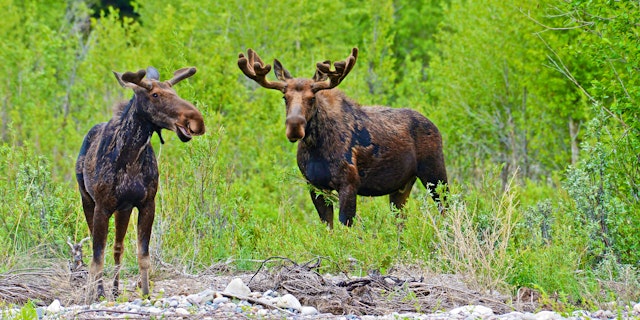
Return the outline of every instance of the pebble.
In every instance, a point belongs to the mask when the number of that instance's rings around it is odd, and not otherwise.
[[[449,313],[451,314],[478,317],[482,317],[482,318],[490,316],[494,314],[491,308],[478,305],[468,305],[452,309]]]
[[[57,299],[56,299],[46,308],[47,313],[56,313],[60,312],[61,308],[61,304],[59,300]]]
[[[234,278],[227,286],[224,290],[224,294],[225,293],[242,297],[247,297],[251,292],[250,288],[243,283],[242,279],[238,278]]]
[[[87,306],[72,305],[64,307],[57,298],[49,306],[36,308],[36,315],[38,320],[69,319],[81,318],[86,319],[124,318],[153,318],[182,319],[186,318],[211,319],[227,318],[238,319],[293,319],[380,320],[398,320],[402,319],[437,320],[565,320],[637,319],[640,315],[640,302],[617,310],[599,310],[592,312],[581,310],[573,311],[569,314],[550,311],[541,311],[534,313],[513,311],[505,314],[495,314],[492,309],[481,305],[470,305],[462,306],[446,311],[438,311],[430,314],[420,313],[403,313],[395,312],[385,315],[336,315],[320,313],[314,306],[303,306],[296,297],[290,294],[281,294],[272,290],[262,293],[249,291],[240,278],[231,281],[224,292],[252,298],[247,300],[230,299],[213,290],[209,289],[193,294],[155,299],[136,299],[130,302],[101,301]],[[1,318],[20,315],[21,309],[17,307],[0,309]],[[266,304],[276,306],[280,309],[269,308],[260,303],[254,303],[256,299]]]
[[[309,306],[305,306],[300,308],[300,315],[303,316],[309,316],[316,315],[319,313],[317,309],[315,307]]]
[[[539,311],[535,316],[535,320],[557,320],[562,318],[560,315],[554,312],[550,311]]]
[[[286,309],[293,309],[297,311],[299,311],[302,307],[302,306],[298,299],[294,296],[290,294],[285,294],[284,296],[277,298],[276,302],[276,306]]]

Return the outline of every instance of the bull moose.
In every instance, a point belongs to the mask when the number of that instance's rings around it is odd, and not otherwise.
[[[240,53],[237,64],[244,74],[265,88],[278,90],[283,93],[286,107],[286,135],[289,141],[298,142],[297,155],[297,164],[308,183],[321,190],[337,190],[339,203],[339,219],[342,224],[351,226],[356,213],[356,195],[367,196],[389,195],[390,204],[399,209],[403,207],[417,178],[431,191],[435,201],[441,200],[434,187],[439,183],[446,184],[447,179],[440,132],[432,122],[415,110],[373,106],[361,106],[338,89],[334,89],[351,71],[357,59],[358,49],[354,48],[346,60],[333,63],[336,70],[331,70],[331,61],[318,62],[313,79],[292,77],[277,59],[274,60],[274,74],[279,81],[269,81],[266,77],[272,66],[264,63],[255,51],[248,49],[247,54]],[[317,192],[311,187],[311,198],[322,221],[333,227],[333,205],[324,198],[323,192]]]
[[[158,187],[158,166],[150,141],[154,132],[158,133],[161,143],[165,143],[160,133],[163,128],[174,131],[182,142],[187,142],[195,135],[202,135],[205,131],[203,116],[191,103],[179,97],[173,88],[175,84],[195,74],[196,68],[185,68],[177,70],[171,79],[163,82],[159,81],[159,73],[154,67],[136,72],[113,73],[120,85],[133,90],[134,96],[130,101],[118,103],[114,109],[114,115],[109,122],[97,124],[88,132],[81,147],[76,165],[76,175],[85,216],[92,237],[93,253],[90,270],[91,289],[87,296],[88,301],[94,299],[96,290],[98,297],[105,297],[102,276],[104,265],[104,256],[110,216],[115,215],[115,240],[113,252],[116,267],[113,285],[113,296],[117,297],[121,258],[123,251],[123,242],[133,208],[138,208],[137,237],[137,254],[140,276],[140,284],[143,296],[149,296],[148,272],[150,267],[149,244],[155,212],[155,197]],[[97,281],[97,290],[93,283]]]

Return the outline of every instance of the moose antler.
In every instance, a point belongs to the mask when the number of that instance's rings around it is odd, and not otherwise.
[[[188,68],[183,68],[178,70],[174,72],[174,75],[172,79],[168,80],[168,83],[172,86],[181,81],[185,79],[190,77],[196,73],[197,69],[194,67],[186,67]]]
[[[138,86],[142,87],[150,91],[152,88],[151,84],[144,81],[143,80],[146,74],[146,72],[143,68],[135,73],[131,72],[120,73],[113,71],[113,72],[121,86],[126,87],[130,87],[130,84],[134,84]]]
[[[358,49],[354,47],[349,57],[348,57],[343,61],[334,62],[335,71],[331,71],[331,62],[328,60],[317,64],[316,74],[314,77],[315,82],[312,89],[315,92],[333,88],[340,84],[341,82],[348,74],[352,69],[357,59]],[[328,78],[329,82],[324,81]]]
[[[266,79],[266,75],[271,71],[271,65],[267,64],[265,65],[261,59],[256,52],[251,49],[248,49],[246,57],[243,53],[239,53],[238,64],[239,68],[241,69],[246,76],[255,81],[262,86],[269,89],[276,89],[282,91],[285,86],[285,82],[271,82]]]

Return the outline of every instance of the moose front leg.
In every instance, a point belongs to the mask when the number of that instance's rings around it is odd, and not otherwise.
[[[121,260],[124,249],[123,243],[127,230],[131,214],[132,208],[118,211],[115,214],[115,227],[116,231],[114,247],[113,250],[115,266],[115,271],[113,283],[112,293],[114,298],[118,297],[119,293],[119,279],[121,264]]]
[[[92,221],[92,234],[93,254],[90,269],[90,275],[89,280],[91,293],[87,296],[91,301],[96,297],[92,294],[95,287],[97,290],[97,298],[105,298],[103,280],[104,256],[107,239],[109,220],[110,213],[108,213],[99,206],[95,206],[95,210]]]
[[[339,207],[340,205],[339,214],[339,219],[341,223],[345,225],[350,227],[353,223],[353,219],[356,213],[357,194],[355,186],[347,185],[338,190],[339,200]]]
[[[312,200],[321,220],[326,223],[331,230],[333,227],[333,205],[329,202],[327,200],[322,193],[318,193],[311,188],[310,193]]]
[[[145,205],[138,208],[139,213],[138,226],[138,241],[137,245],[138,249],[137,255],[141,280],[140,285],[142,292],[142,296],[145,297],[149,296],[149,271],[151,263],[150,259],[149,248],[150,239],[152,228],[155,212],[155,203],[153,199],[145,204]]]

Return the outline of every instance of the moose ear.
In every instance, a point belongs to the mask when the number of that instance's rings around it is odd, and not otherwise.
[[[160,81],[159,80],[160,76],[158,70],[152,66],[148,66],[146,70],[146,75],[147,79]]]
[[[274,61],[274,72],[278,80],[285,81],[288,79],[292,79],[293,78],[291,75],[282,65],[276,58]]]

